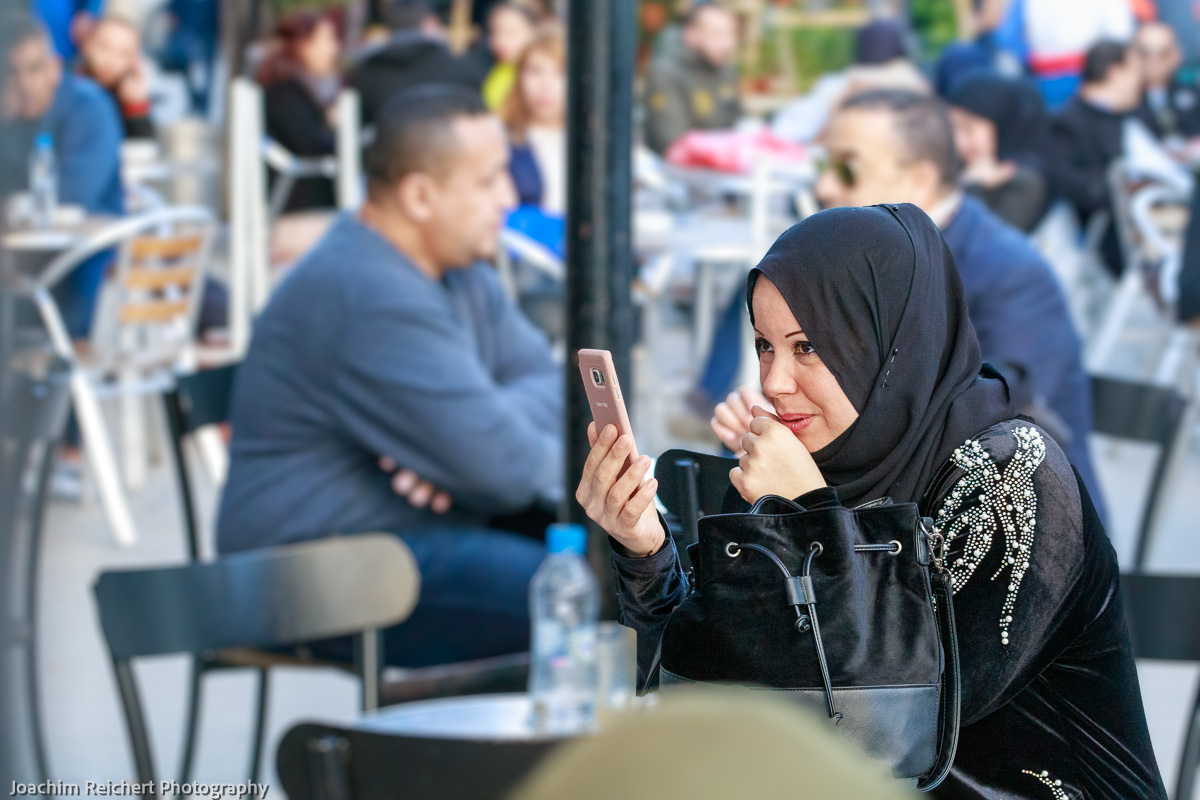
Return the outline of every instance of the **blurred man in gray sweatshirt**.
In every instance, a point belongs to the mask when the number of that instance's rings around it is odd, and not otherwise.
[[[508,149],[502,124],[485,110],[477,92],[443,85],[407,89],[388,103],[377,120],[377,137],[364,155],[369,197],[359,212],[343,216],[279,287],[259,320],[235,389],[230,470],[218,521],[218,549],[227,552],[356,532],[393,531],[411,546],[422,572],[421,596],[413,618],[387,632],[388,663],[414,667],[516,652],[529,647],[527,584],[543,555],[541,544],[492,527],[495,517],[558,501],[563,493],[562,371],[552,360],[548,343],[505,295],[492,267],[479,262],[492,256],[497,234],[515,198],[507,167]]]

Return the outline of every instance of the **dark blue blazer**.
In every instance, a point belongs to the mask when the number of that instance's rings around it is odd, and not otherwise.
[[[542,178],[531,147],[527,144],[512,144],[509,167],[510,172],[518,198],[519,205],[540,207],[544,193]]]
[[[942,231],[959,271],[972,320],[984,358],[1004,374],[1009,383],[1015,405],[1020,409],[1036,398],[1053,410],[1069,428],[1072,440],[1064,450],[1085,481],[1099,509],[1102,503],[1087,444],[1092,422],[1089,380],[1083,368],[1081,343],[1072,323],[1063,290],[1043,257],[1023,234],[998,218],[979,201],[967,195],[958,213]]]

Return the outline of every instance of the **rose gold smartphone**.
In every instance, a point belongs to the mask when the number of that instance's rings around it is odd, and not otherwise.
[[[619,433],[632,436],[632,431],[610,352],[606,350],[582,349],[578,351],[578,360],[581,374],[598,433],[610,424],[615,425]],[[636,443],[633,452],[631,459],[636,457]]]

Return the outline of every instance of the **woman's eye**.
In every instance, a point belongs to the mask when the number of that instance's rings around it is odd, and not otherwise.
[[[765,353],[771,352],[771,345],[763,338],[756,338],[755,345],[756,353],[760,356]]]
[[[809,341],[797,341],[795,347],[795,353],[798,355],[810,355],[816,353],[815,347]]]

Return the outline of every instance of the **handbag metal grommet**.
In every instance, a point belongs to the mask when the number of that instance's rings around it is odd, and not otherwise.
[[[740,546],[735,542],[729,542],[725,548],[726,555],[732,558],[737,558],[741,551]]]

